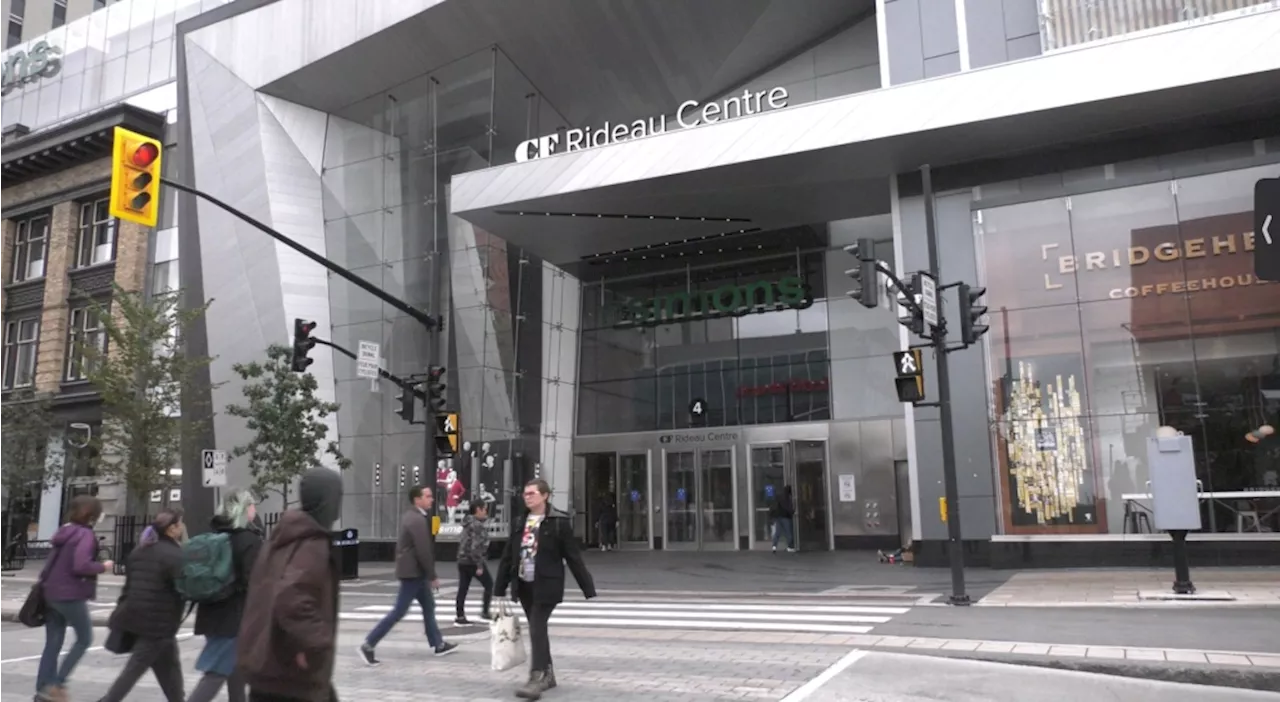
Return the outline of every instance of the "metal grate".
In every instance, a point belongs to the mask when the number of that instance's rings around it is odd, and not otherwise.
[[[1263,5],[1277,5],[1276,0],[1040,0],[1039,10],[1041,30],[1042,49],[1046,52],[1182,22],[1203,20],[1222,13],[1242,10]]]

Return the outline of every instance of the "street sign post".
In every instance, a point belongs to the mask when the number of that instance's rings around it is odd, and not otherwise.
[[[202,483],[204,487],[222,487],[227,485],[227,455],[226,451],[206,449],[202,451]]]
[[[372,379],[376,381],[379,377],[379,373],[381,353],[379,342],[359,341],[357,364],[357,377]]]
[[[930,330],[938,326],[939,319],[938,304],[937,281],[931,275],[922,273],[920,277],[921,290],[920,295],[920,303],[925,323]]]
[[[1254,197],[1254,216],[1255,248],[1254,252],[1255,274],[1258,279],[1280,282],[1280,178],[1259,179],[1255,184]]]

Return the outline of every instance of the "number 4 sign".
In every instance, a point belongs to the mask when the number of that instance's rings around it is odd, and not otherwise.
[[[706,411],[706,402],[701,398],[694,398],[689,406],[689,411],[692,416],[696,418],[702,417]]]

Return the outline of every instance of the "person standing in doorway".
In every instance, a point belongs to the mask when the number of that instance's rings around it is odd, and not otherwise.
[[[99,702],[119,702],[126,699],[147,669],[153,671],[167,702],[181,702],[185,699],[184,681],[176,635],[184,616],[184,599],[177,589],[176,583],[182,572],[183,560],[181,543],[185,534],[181,511],[175,508],[159,511],[152,524],[152,536],[131,552],[127,560],[126,579],[120,599],[109,620],[109,627],[134,638],[131,654],[117,678]]]
[[[466,626],[471,624],[465,613],[465,603],[472,579],[478,580],[483,588],[482,610],[481,619],[490,620],[490,608],[493,589],[493,581],[486,567],[486,559],[490,540],[487,525],[488,507],[485,503],[472,502],[469,508],[469,513],[463,520],[463,530],[459,545],[458,564],[459,583],[456,598],[456,614],[455,625]]]
[[[439,588],[434,556],[435,544],[430,525],[434,496],[431,488],[418,485],[411,488],[408,494],[412,506],[403,514],[396,551],[395,574],[400,583],[393,609],[373,628],[359,648],[359,655],[367,665],[376,666],[380,664],[375,654],[376,646],[407,613],[415,599],[422,609],[426,636],[436,656],[446,655],[456,650],[456,644],[445,642],[438,626],[433,592]]]
[[[81,495],[72,499],[69,508],[69,520],[55,534],[52,540],[53,549],[40,576],[46,601],[45,630],[46,639],[36,675],[37,700],[61,702],[67,698],[65,686],[71,674],[91,644],[93,633],[87,602],[95,598],[97,577],[115,565],[110,561],[96,562],[96,543],[92,529],[102,514],[101,504],[95,496]],[[75,631],[76,641],[59,665],[59,659],[68,626]]]
[[[215,533],[226,534],[230,545],[234,581],[230,595],[215,601],[202,602],[197,606],[194,633],[206,638],[205,646],[196,663],[196,669],[204,674],[186,702],[211,702],[226,684],[229,702],[245,702],[247,692],[244,680],[235,672],[237,640],[248,592],[253,567],[263,542],[261,536],[250,527],[256,515],[256,499],[250,490],[233,489],[224,497],[219,513],[211,519],[211,528]]]
[[[536,479],[526,483],[523,492],[525,511],[522,517],[512,522],[512,530],[502,557],[494,592],[503,597],[510,585],[512,598],[521,604],[527,619],[532,650],[529,680],[515,693],[518,698],[539,700],[542,693],[556,686],[549,642],[548,623],[554,609],[564,599],[565,565],[569,568],[586,599],[590,600],[596,596],[593,580],[583,561],[580,546],[573,532],[570,515],[551,506],[549,499],[551,491],[547,481]]]
[[[338,702],[332,683],[337,636],[340,570],[330,531],[340,514],[343,486],[339,472],[326,467],[313,467],[304,473],[299,485],[300,509],[284,511],[254,565],[237,643],[237,672],[250,687],[249,702]]]
[[[773,505],[774,527],[772,538],[772,550],[776,553],[780,537],[785,535],[787,552],[795,553],[794,518],[795,509],[792,486],[786,485]]]

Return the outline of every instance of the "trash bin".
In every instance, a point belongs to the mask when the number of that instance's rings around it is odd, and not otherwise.
[[[359,542],[357,529],[346,529],[332,532],[332,544],[337,552],[341,580],[355,580],[359,578]]]

